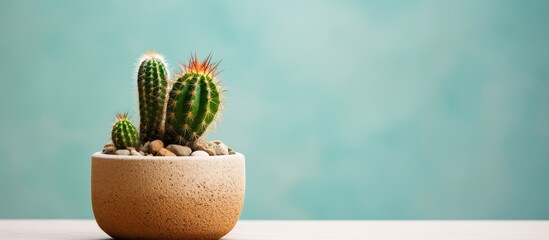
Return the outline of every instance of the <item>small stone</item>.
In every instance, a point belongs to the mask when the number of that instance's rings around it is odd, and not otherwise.
[[[223,142],[219,140],[215,140],[211,141],[211,142],[217,145]]]
[[[105,146],[102,152],[105,154],[113,154],[115,153],[117,149],[113,146]]]
[[[104,148],[105,148],[110,146],[115,147],[114,143],[110,142],[106,144],[105,143]]]
[[[228,155],[229,153],[228,148],[225,144],[221,143],[220,143],[215,146],[215,151],[216,155]]]
[[[198,150],[193,152],[192,151],[191,156],[208,156],[210,155],[206,152],[201,150]]]
[[[149,153],[145,156],[153,156],[153,154]]]
[[[161,148],[157,153],[157,156],[176,156],[176,154],[174,154],[174,153],[170,151],[165,148]]]
[[[234,150],[230,147],[228,147],[228,151],[230,155],[232,155],[236,154]]]
[[[145,142],[142,146],[140,146],[139,150],[143,151],[147,153],[149,152],[150,141]]]
[[[149,152],[155,154],[157,154],[164,146],[163,142],[160,140],[153,140],[149,145]]]
[[[188,146],[183,146],[175,144],[171,144],[167,146],[166,149],[172,152],[178,156],[188,156],[190,155],[192,151],[191,148],[187,147]]]
[[[142,151],[139,151],[138,153],[143,156],[147,155]]]
[[[215,148],[215,144],[204,140],[201,137],[194,142],[192,144],[192,149],[197,150],[205,151],[209,155],[213,156],[216,155]]]
[[[205,148],[201,151],[205,151],[205,152],[209,154],[207,155],[214,156],[216,155],[216,152],[214,148],[212,147],[208,147],[206,148]]]
[[[137,150],[133,147],[128,147],[125,149],[130,150],[130,153],[133,149],[134,151]]]
[[[142,156],[142,154],[141,154],[135,150],[130,150],[130,155],[135,156]]]
[[[130,155],[130,150],[124,149],[118,149],[120,150],[116,150],[115,153],[117,155]]]
[[[191,147],[192,149],[196,149],[203,148],[208,146],[208,142],[206,141],[201,137],[197,139],[193,142],[192,141]]]

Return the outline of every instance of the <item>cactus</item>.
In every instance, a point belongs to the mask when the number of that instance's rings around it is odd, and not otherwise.
[[[219,82],[216,78],[217,74],[216,70],[219,63],[211,63],[211,54],[200,63],[196,55],[195,55],[190,58],[188,65],[183,65],[180,74],[176,79],[169,94],[168,104],[166,114],[166,139],[171,142],[184,145],[189,145],[201,136],[207,129],[210,124],[215,121],[221,108],[221,90]]]
[[[138,134],[137,130],[133,124],[129,121],[126,113],[124,114],[117,114],[117,119],[113,126],[111,133],[111,138],[116,148],[120,149],[130,147],[137,147],[138,143]]]
[[[151,141],[157,139],[162,139],[164,134],[164,125],[167,100],[168,86],[168,73],[162,56],[154,52],[150,52],[145,54],[141,59],[137,75],[137,80],[139,99],[140,122],[139,126],[140,132],[140,141],[142,142]]]

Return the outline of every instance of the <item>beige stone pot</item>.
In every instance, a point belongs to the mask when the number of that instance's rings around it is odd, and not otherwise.
[[[93,212],[96,220],[101,229],[115,239],[218,239],[227,234],[235,225],[241,213],[245,192],[245,157],[241,154],[219,156],[165,157],[121,156],[96,153],[92,155],[91,178],[91,189]]]

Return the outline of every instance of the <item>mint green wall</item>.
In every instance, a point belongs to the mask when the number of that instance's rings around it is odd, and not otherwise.
[[[0,1],[0,218],[92,218],[89,189],[90,155],[108,141],[110,127],[116,111],[129,111],[136,114],[135,61],[143,51],[154,49],[164,54],[174,69],[177,62],[186,61],[192,50],[203,56],[212,51],[215,59],[223,59],[221,76],[228,90],[225,115],[210,139],[221,139],[247,156],[248,186],[243,218],[254,219],[549,219],[549,2],[545,1],[382,1],[149,1],[139,4],[128,1],[14,1]]]

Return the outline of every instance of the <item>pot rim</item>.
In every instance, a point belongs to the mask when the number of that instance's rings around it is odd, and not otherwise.
[[[231,160],[244,159],[245,157],[244,155],[238,152],[234,154],[227,155],[205,156],[139,156],[123,155],[105,154],[101,152],[96,152],[92,154],[92,158],[104,159],[109,160],[124,160],[128,161],[145,160],[149,161],[154,160],[170,161],[193,160],[198,160],[202,161],[207,160]]]

